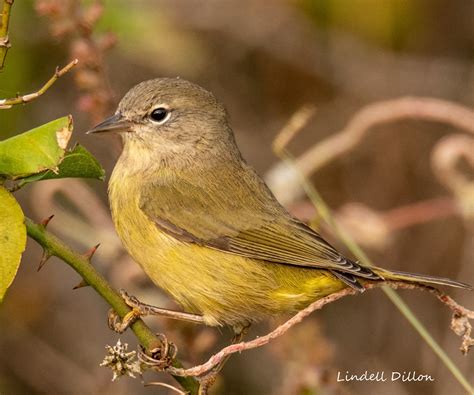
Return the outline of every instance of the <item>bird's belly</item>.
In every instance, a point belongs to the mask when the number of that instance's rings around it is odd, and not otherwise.
[[[141,211],[128,214],[122,211],[120,216],[114,216],[115,225],[122,242],[132,257],[140,265],[155,284],[167,292],[189,312],[202,314],[208,325],[223,325],[242,326],[268,316],[297,310],[317,299],[343,288],[344,284],[325,271],[259,261],[189,243],[181,242],[158,229]]]

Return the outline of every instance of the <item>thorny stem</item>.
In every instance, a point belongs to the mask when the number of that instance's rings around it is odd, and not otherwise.
[[[74,269],[83,279],[90,286],[110,305],[121,318],[131,311],[122,298],[109,284],[105,278],[90,264],[89,258],[74,251],[67,245],[55,236],[46,230],[44,225],[34,223],[31,219],[25,217],[25,223],[28,235],[33,239],[39,243],[48,254],[58,257]],[[131,328],[141,345],[146,349],[153,349],[161,346],[162,344],[160,340],[148,327],[140,318],[131,325]],[[175,376],[175,378],[183,388],[191,394],[198,394],[199,383],[196,379],[189,377],[179,377]],[[176,369],[181,369],[182,365],[178,360],[174,359],[172,364]]]
[[[0,71],[2,71],[4,66],[5,60],[8,50],[11,46],[9,39],[8,32],[10,16],[11,8],[13,4],[14,0],[4,0],[1,14],[0,37]]]
[[[267,344],[272,340],[283,335],[291,328],[313,312],[320,309],[327,304],[334,302],[348,295],[356,295],[360,292],[348,287],[347,288],[318,300],[296,314],[291,318],[271,332],[265,335],[246,342],[242,342],[228,346],[212,356],[203,364],[187,369],[171,367],[164,369],[174,375],[191,376],[200,376],[206,373],[216,366],[228,356],[235,353],[251,349],[260,347]],[[386,286],[395,289],[399,288],[406,289],[415,289],[427,291],[433,294],[444,304],[453,311],[453,318],[451,327],[458,335],[463,337],[463,345],[468,347],[472,340],[470,336],[472,328],[467,319],[474,319],[474,311],[471,311],[458,304],[451,298],[434,287],[416,284],[412,284],[399,281],[385,281],[381,282],[368,283],[364,285],[365,289],[371,289]]]
[[[13,105],[24,104],[36,99],[42,95],[62,76],[78,63],[78,59],[75,59],[69,63],[61,69],[57,68],[53,76],[37,91],[29,94],[23,95],[19,95],[13,98],[4,99],[0,99],[0,109],[10,109]],[[1,47],[1,41],[0,44]]]

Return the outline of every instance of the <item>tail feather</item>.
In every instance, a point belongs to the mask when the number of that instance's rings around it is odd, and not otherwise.
[[[427,275],[411,273],[399,271],[395,271],[382,269],[378,268],[373,268],[374,272],[378,274],[386,280],[396,280],[409,282],[413,283],[417,283],[433,285],[442,285],[465,289],[474,290],[473,286],[466,283],[460,282],[446,278]]]

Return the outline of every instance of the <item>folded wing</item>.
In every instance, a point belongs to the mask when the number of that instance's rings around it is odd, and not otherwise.
[[[362,289],[356,278],[376,280],[382,278],[368,268],[345,258],[338,252],[316,232],[303,223],[291,216],[277,201],[260,178],[249,167],[242,177],[235,177],[236,168],[232,176],[226,179],[223,168],[219,173],[221,177],[217,180],[213,177],[189,177],[183,176],[169,183],[151,184],[146,187],[141,195],[140,208],[161,230],[184,242],[194,243],[227,252],[263,261],[311,268],[326,269],[354,288]]]

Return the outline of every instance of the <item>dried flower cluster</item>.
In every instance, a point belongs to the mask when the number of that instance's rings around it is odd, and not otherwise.
[[[142,371],[138,360],[136,351],[127,352],[128,347],[127,343],[122,344],[119,338],[115,346],[106,345],[108,355],[105,356],[100,366],[105,366],[111,368],[113,372],[113,376],[112,381],[114,381],[118,378],[125,375],[134,378],[136,374],[141,375]]]

